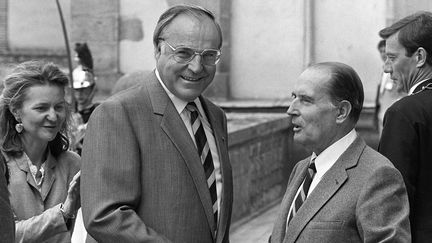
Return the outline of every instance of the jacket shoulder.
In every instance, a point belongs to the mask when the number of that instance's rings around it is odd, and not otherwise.
[[[363,168],[368,171],[372,172],[377,169],[385,167],[391,169],[397,170],[388,158],[378,152],[370,147],[366,145],[366,146],[361,155],[359,159],[359,166]]]

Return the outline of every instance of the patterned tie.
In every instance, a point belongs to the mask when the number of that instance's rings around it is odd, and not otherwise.
[[[296,214],[306,199],[310,185],[316,172],[316,168],[314,162],[315,158],[313,158],[309,165],[308,170],[305,176],[305,178],[301,186],[301,189],[297,195],[294,201],[294,205],[291,209],[289,217],[287,222],[287,226],[289,225],[288,224],[291,220]]]
[[[189,102],[185,108],[191,113],[191,117],[192,131],[193,131],[197,147],[198,153],[202,161],[205,174],[211,197],[213,207],[213,211],[215,223],[217,226],[218,210],[217,198],[216,185],[216,181],[213,162],[211,153],[204,130],[198,110],[196,104],[193,102]]]

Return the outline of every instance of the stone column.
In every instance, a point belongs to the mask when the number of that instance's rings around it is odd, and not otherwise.
[[[7,39],[7,5],[8,1],[7,0],[4,0],[0,1],[0,53],[2,53],[6,52],[8,48]]]
[[[230,22],[231,14],[231,1],[227,0],[219,0],[218,3],[219,10],[216,14],[219,22],[221,26],[223,38],[222,53],[222,58],[218,66],[217,75],[216,73],[215,79],[212,84],[205,94],[215,99],[225,99],[225,100],[230,98],[229,82],[231,47],[231,26]]]
[[[119,15],[119,0],[74,0],[71,6],[71,35],[70,40],[72,49],[75,42],[86,42],[92,53],[94,64],[95,73],[97,77],[97,83],[99,94],[106,97],[109,94],[112,87],[119,77]]]

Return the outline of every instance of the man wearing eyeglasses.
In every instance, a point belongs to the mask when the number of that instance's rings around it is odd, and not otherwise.
[[[228,156],[227,123],[224,112],[201,95],[213,80],[221,53],[222,39],[221,30],[212,13],[200,7],[180,5],[171,8],[162,14],[157,24],[153,37],[156,62],[156,68],[141,84],[113,96],[97,108],[90,119],[83,154],[82,177],[82,202],[84,222],[88,232],[97,242],[183,242],[192,243],[229,242],[229,232],[232,204],[232,174]],[[87,241],[94,242],[92,238]]]
[[[380,31],[380,36],[386,39],[386,59],[384,71],[390,74],[391,78],[409,94],[392,105],[385,113],[383,130],[379,145],[378,151],[390,159],[403,175],[409,197],[410,209],[410,218],[412,237],[412,242],[430,242],[432,238],[432,192],[431,188],[432,182],[432,160],[431,156],[432,148],[432,12],[419,12],[399,20],[391,26]]]

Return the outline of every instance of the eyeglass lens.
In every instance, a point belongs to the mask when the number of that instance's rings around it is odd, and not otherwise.
[[[188,48],[181,47],[176,49],[174,53],[175,55],[176,61],[180,62],[181,63],[185,63],[190,61],[194,58],[197,53],[192,49]],[[218,61],[220,56],[219,52],[215,50],[205,50],[201,53],[203,65],[204,64],[209,65],[213,65],[217,64]]]

